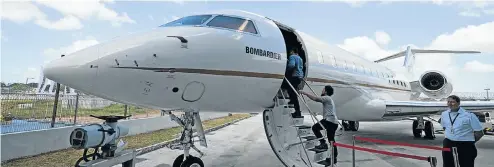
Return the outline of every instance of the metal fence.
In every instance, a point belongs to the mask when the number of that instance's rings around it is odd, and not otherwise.
[[[27,94],[16,93],[12,94],[1,94],[1,134],[44,129],[51,128],[52,115],[54,109],[55,95],[49,94]],[[160,112],[156,110],[141,108],[133,106],[129,106],[108,100],[88,95],[66,95],[61,93],[59,96],[54,127],[72,126],[73,125],[100,122],[102,121],[88,115],[132,115],[132,118],[141,118],[159,116]]]

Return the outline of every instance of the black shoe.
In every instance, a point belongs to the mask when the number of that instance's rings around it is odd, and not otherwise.
[[[328,145],[326,144],[321,144],[317,146],[315,146],[315,149],[322,150],[327,150],[328,149]]]

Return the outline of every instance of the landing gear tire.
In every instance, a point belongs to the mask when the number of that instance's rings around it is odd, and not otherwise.
[[[342,126],[344,127],[341,127],[345,130],[343,131],[349,131],[349,123],[348,125],[347,121],[342,121]]]
[[[204,163],[203,162],[200,158],[189,155],[187,159],[185,161],[183,160],[184,156],[184,154],[181,154],[181,155],[177,157],[173,163],[173,166],[171,167],[204,167]]]
[[[357,121],[342,121],[342,124],[345,131],[358,131],[359,127],[359,122]]]
[[[425,122],[425,126],[424,130],[425,134],[424,139],[435,139],[435,135],[434,132],[435,134],[433,123],[431,121],[427,121]]]
[[[420,138],[422,135],[422,131],[421,129],[417,129],[418,125],[418,121],[416,120],[414,120],[413,122],[412,131],[413,129],[413,134],[415,138]]]
[[[353,131],[358,131],[359,127],[359,122],[357,121],[349,121],[349,129]]]

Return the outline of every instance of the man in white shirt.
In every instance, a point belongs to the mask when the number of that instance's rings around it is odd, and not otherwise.
[[[329,96],[333,95],[333,88],[328,85],[322,90],[321,96],[316,96],[309,93],[303,91],[299,91],[299,93],[305,95],[314,101],[319,102],[323,104],[323,119],[319,121],[323,125],[327,132],[328,139],[331,141],[335,141],[334,137],[336,131],[338,127],[338,120],[335,113],[335,109],[333,99]],[[313,132],[317,138],[322,138],[323,136],[321,133],[322,128],[318,122],[311,127]],[[328,146],[324,139],[320,139],[320,145],[314,147],[319,150],[327,150]],[[338,152],[336,146],[333,146],[334,154],[333,164],[337,164],[337,158]]]
[[[445,131],[445,138],[443,142],[443,147],[448,148],[457,147],[458,159],[460,167],[474,167],[475,158],[477,157],[477,150],[475,144],[483,135],[483,129],[479,120],[476,115],[467,111],[460,107],[460,97],[452,95],[447,98],[447,104],[450,109],[449,109],[441,113],[441,124]],[[451,148],[451,152],[442,151],[443,161],[443,167],[454,167],[454,160],[452,152],[453,151]]]

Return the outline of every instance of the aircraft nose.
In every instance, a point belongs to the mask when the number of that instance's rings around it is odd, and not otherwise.
[[[43,67],[43,75],[47,78],[58,83],[62,84],[75,89],[84,91],[91,87],[97,73],[97,64],[91,64],[93,61],[98,59],[97,49],[91,48],[92,49],[87,49],[62,57],[50,62]]]

